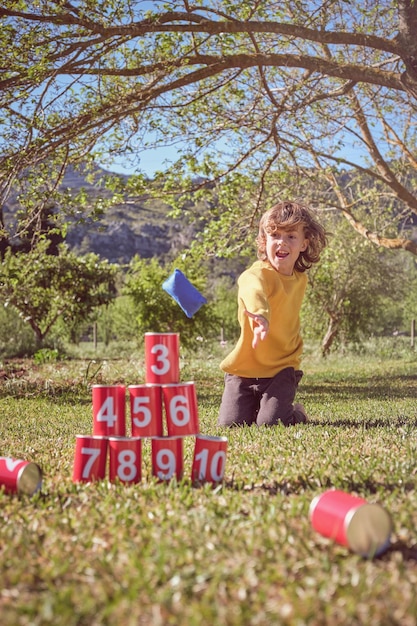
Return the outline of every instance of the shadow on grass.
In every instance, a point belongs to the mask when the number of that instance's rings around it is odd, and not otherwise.
[[[407,546],[403,541],[398,541],[391,544],[387,551],[379,558],[383,558],[383,556],[388,555],[392,553],[397,552],[401,553],[404,561],[417,561],[417,545]]]
[[[343,419],[327,420],[319,420],[309,419],[308,424],[313,426],[328,427],[350,428],[373,429],[391,427],[389,428],[417,427],[417,419],[410,419],[404,416],[399,416],[397,417],[384,419],[380,418],[368,420]]]
[[[417,375],[404,375],[387,378],[376,378],[352,379],[344,381],[326,381],[316,384],[300,383],[300,390],[303,394],[319,396],[323,400],[345,400],[350,398],[357,399],[389,399],[398,398],[417,397]]]

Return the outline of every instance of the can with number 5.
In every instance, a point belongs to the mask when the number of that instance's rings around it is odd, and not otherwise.
[[[142,437],[163,436],[162,397],[161,386],[154,384],[141,384],[139,385],[131,385],[128,387],[129,391],[131,419],[131,428],[132,436]]]

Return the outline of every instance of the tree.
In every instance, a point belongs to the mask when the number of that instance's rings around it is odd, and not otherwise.
[[[117,267],[101,260],[97,255],[89,254],[83,257],[77,257],[61,244],[59,256],[45,254],[49,244],[49,240],[44,240],[28,253],[12,254],[11,250],[7,251],[4,261],[0,266],[0,300],[4,305],[13,307],[30,326],[36,339],[37,347],[41,347],[46,337],[60,316],[68,326],[85,321],[95,308],[111,302],[116,295],[115,282]]]
[[[220,322],[210,304],[204,304],[191,319],[187,317],[178,304],[162,289],[162,284],[175,268],[182,270],[189,280],[201,293],[205,293],[206,278],[201,263],[196,262],[189,258],[185,261],[177,258],[170,266],[164,266],[156,258],[144,260],[136,257],[131,261],[125,282],[124,293],[132,298],[136,317],[137,335],[141,336],[146,332],[176,332],[180,333],[182,345],[186,347],[196,346],[197,338],[204,340],[220,334]]]
[[[131,0],[84,0],[74,3],[57,0],[11,0],[0,9],[0,91],[1,119],[0,198],[3,205],[14,184],[28,171],[48,166],[55,170],[57,181],[68,163],[95,157],[131,156],[135,162],[150,145],[180,144],[178,162],[173,165],[170,175],[160,172],[158,192],[181,193],[196,187],[239,188],[239,194],[227,203],[218,202],[223,236],[233,222],[250,224],[271,196],[293,195],[298,180],[306,178],[313,182],[306,200],[321,206],[332,206],[341,212],[353,228],[378,245],[417,253],[417,243],[409,233],[417,215],[416,173],[417,39],[417,3],[413,0],[351,0],[271,3],[267,0],[189,4],[188,0],[142,3]],[[344,167],[353,181],[356,172],[382,190],[377,203],[359,220],[357,209],[370,201],[344,187],[337,173]],[[236,182],[257,183],[257,193],[250,193],[246,207],[241,200],[249,195]],[[313,181],[318,172],[327,185],[326,194]],[[9,231],[3,214],[3,246],[7,247]],[[51,184],[42,188],[44,199],[58,188]],[[382,205],[390,220],[381,219],[376,209]],[[136,190],[143,189],[143,176],[138,176]],[[290,174],[290,186],[280,184]],[[179,176],[189,174],[179,187]]]
[[[321,261],[309,271],[309,286],[302,310],[303,334],[307,337],[321,337],[321,351],[323,356],[327,356],[334,345],[349,342],[357,342],[372,335],[390,334],[402,324],[404,299],[411,286],[415,271],[412,265],[391,251],[373,246],[370,242],[353,232],[339,214],[330,214],[326,220],[326,226],[331,233],[328,246],[323,253]]]

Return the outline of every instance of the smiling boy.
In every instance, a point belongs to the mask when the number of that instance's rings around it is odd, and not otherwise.
[[[299,315],[307,283],[306,270],[319,260],[320,254],[326,244],[325,231],[306,206],[295,202],[280,202],[262,216],[256,241],[258,246],[258,260],[238,278],[238,318],[241,329],[240,337],[235,347],[219,366],[225,373],[225,383],[218,423],[222,426],[251,425],[275,425],[281,423],[287,426],[308,421],[302,404],[293,404],[297,387],[303,374],[300,368],[302,345]]]

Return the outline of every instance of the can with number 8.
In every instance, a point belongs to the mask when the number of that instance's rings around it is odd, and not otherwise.
[[[109,437],[109,478],[113,483],[117,480],[124,483],[137,483],[141,481],[141,439],[138,437]]]
[[[196,392],[194,382],[191,381],[182,383],[166,385],[162,385],[163,398],[166,415],[168,436],[182,436],[195,435],[199,434],[199,422]]]
[[[146,383],[160,384],[175,383],[179,381],[179,333],[155,333],[149,332],[144,334],[145,350],[145,369]]]
[[[174,478],[181,480],[183,473],[183,440],[179,437],[156,437],[152,439],[152,475],[162,481],[168,481]]]

